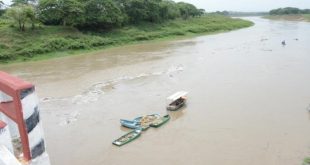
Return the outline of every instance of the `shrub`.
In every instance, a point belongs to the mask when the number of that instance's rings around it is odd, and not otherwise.
[[[0,61],[2,62],[6,62],[6,61],[15,59],[15,55],[14,57],[11,53],[4,51],[0,51]]]
[[[73,50],[83,49],[87,49],[89,48],[89,44],[88,46],[83,40],[71,40],[71,43],[70,41],[67,47],[68,49]]]
[[[138,41],[149,40],[150,39],[148,35],[146,34],[139,34],[141,35],[137,35],[136,37],[133,38]]]
[[[0,42],[0,50],[3,49],[7,49],[9,47],[4,44],[1,44]]]
[[[69,44],[68,40],[64,38],[51,38],[53,39],[48,39],[47,42],[46,40],[42,46],[49,49],[51,51],[62,50],[66,50],[68,48]]]
[[[180,30],[176,30],[176,31],[169,32],[168,35],[174,35],[181,36],[186,34],[186,33]]]
[[[89,46],[94,47],[109,45],[113,44],[115,42],[110,39],[101,37],[94,37],[88,40]]]

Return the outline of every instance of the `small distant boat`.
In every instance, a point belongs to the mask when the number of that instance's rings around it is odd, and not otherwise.
[[[169,121],[170,120],[170,116],[168,115],[164,115],[166,116],[160,117],[160,118],[153,121],[152,124],[149,125],[152,127],[153,127],[157,128],[163,125]]]
[[[179,91],[181,92],[178,92],[174,94],[167,98],[167,110],[169,110],[174,111],[179,109],[185,105],[187,100],[187,99],[186,95],[187,97],[188,92],[183,91]]]
[[[141,134],[142,130],[141,129],[137,129],[135,130],[130,132],[122,136],[116,140],[111,143],[117,146],[121,146],[133,141],[134,140],[138,138]]]

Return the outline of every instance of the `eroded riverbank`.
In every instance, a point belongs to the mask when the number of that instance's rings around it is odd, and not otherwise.
[[[49,154],[53,164],[62,165],[72,164],[79,165],[89,164],[94,165],[110,164],[119,165],[127,163],[140,165],[145,164],[196,164],[277,165],[300,165],[305,157],[310,155],[310,115],[306,108],[310,105],[310,48],[308,44],[310,40],[310,23],[302,23],[273,21],[256,18],[249,18],[257,24],[253,27],[232,32],[177,41],[169,41],[128,46],[104,51],[91,56],[75,56],[30,63],[0,66],[1,69],[35,83],[41,99],[41,108]],[[132,118],[143,114],[156,113],[165,114],[165,98],[179,89],[190,91],[188,106],[180,112],[169,112],[173,119],[160,129],[151,129],[135,142],[120,148],[114,146],[110,143],[128,130],[120,128],[119,118]],[[281,40],[286,40],[287,47],[281,45]]]
[[[67,56],[86,54],[90,55],[97,50],[113,47],[119,47],[130,44],[139,43],[144,41],[165,40],[201,34],[210,34],[234,30],[249,27],[253,25],[252,22],[240,19],[234,19],[230,17],[219,15],[208,15],[206,16],[185,19],[178,19],[166,21],[159,23],[146,23],[135,24],[104,31],[85,31],[83,32],[73,27],[55,26],[47,26],[29,31],[20,32],[11,27],[9,23],[4,23],[0,28],[0,63],[6,63],[32,61],[48,59]]]

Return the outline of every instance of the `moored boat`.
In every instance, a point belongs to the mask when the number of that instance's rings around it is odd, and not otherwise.
[[[133,141],[134,140],[138,138],[141,134],[142,130],[141,129],[137,129],[135,130],[130,132],[122,136],[116,140],[112,142],[113,144],[117,146],[121,146]]]
[[[185,105],[187,100],[187,96],[188,92],[183,91],[179,91],[181,92],[178,92],[174,94],[167,98],[167,108],[166,106],[167,110],[169,110],[174,111],[179,109]]]
[[[140,122],[134,121],[136,120],[132,121],[121,119],[120,122],[122,126],[132,129],[137,129],[141,128],[143,131],[148,129],[150,126],[142,125],[141,126]]]
[[[170,120],[170,116],[169,115],[165,115],[165,116],[159,118],[153,121],[150,125],[152,127],[158,128],[159,127],[163,125],[169,121]]]
[[[136,129],[141,128],[143,131],[148,129],[149,128],[151,123],[155,120],[160,118],[160,115],[158,114],[151,114],[153,115],[149,115],[138,117],[133,120],[132,121],[128,120],[121,119],[120,122],[122,126],[132,129]]]

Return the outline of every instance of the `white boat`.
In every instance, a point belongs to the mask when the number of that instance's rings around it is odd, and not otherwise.
[[[173,111],[177,110],[186,104],[187,96],[188,92],[184,91],[180,91],[172,95],[167,98],[167,110],[169,110]]]

